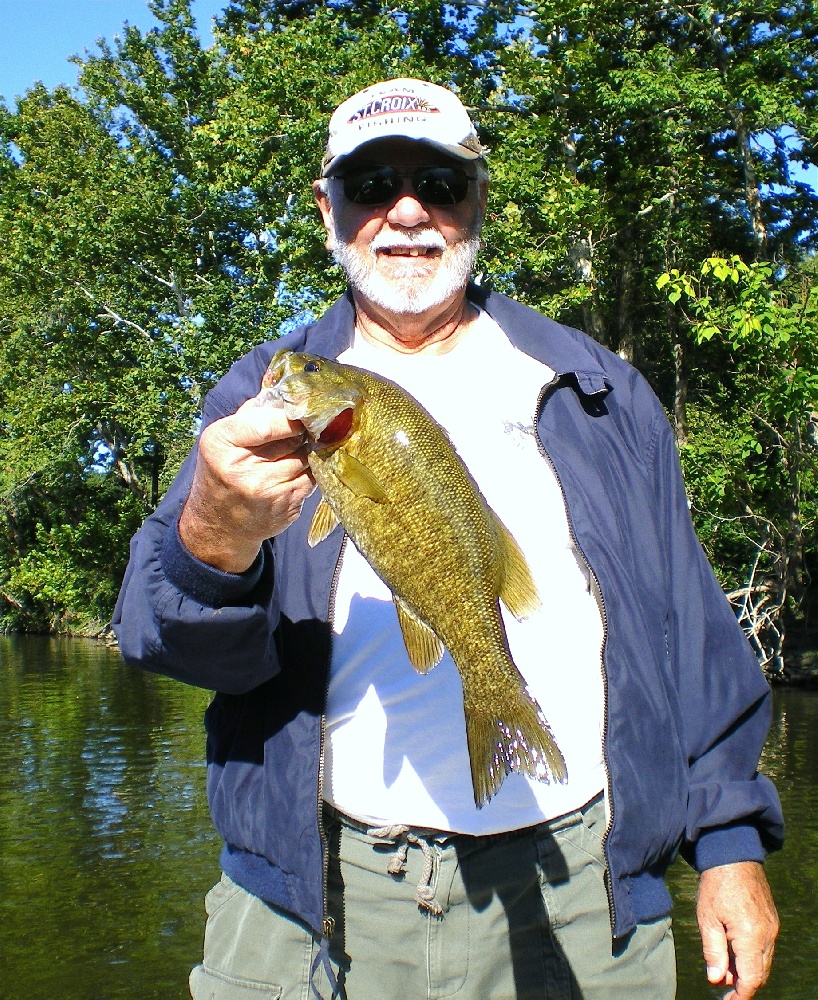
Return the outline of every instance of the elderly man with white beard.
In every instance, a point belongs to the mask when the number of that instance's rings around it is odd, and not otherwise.
[[[670,428],[659,403],[639,374],[588,337],[471,282],[488,195],[486,155],[470,117],[454,93],[424,81],[398,78],[368,87],[335,109],[315,195],[330,251],[348,277],[349,291],[320,319],[241,358],[208,396],[200,440],[158,509],[136,536],[114,621],[126,661],[216,691],[207,715],[209,803],[223,843],[221,880],[208,895],[204,957],[189,979],[194,1000],[248,996],[382,998],[661,1000],[675,996],[675,965],[665,870],[679,851],[700,873],[698,912],[708,979],[737,1000],[753,997],[769,975],[778,920],[761,864],[767,851],[781,845],[782,823],[776,790],[756,768],[769,721],[770,691],[694,536]],[[340,360],[389,378],[411,392],[443,426],[487,500],[518,541],[534,576],[543,607],[524,622],[504,616],[509,649],[534,698],[546,709],[568,771],[562,782],[512,771],[482,808],[473,799],[459,677],[448,653],[426,677],[411,669],[390,593],[340,527],[314,548],[306,538],[317,502],[303,427],[257,399],[269,358],[281,347]]]

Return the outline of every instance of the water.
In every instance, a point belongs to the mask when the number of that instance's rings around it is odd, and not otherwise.
[[[95,1000],[124,997],[146,1000],[189,1000],[186,984],[189,969],[199,959],[204,918],[202,896],[218,877],[218,843],[210,827],[204,795],[204,738],[200,722],[209,694],[122,666],[118,653],[88,641],[0,636],[0,1000]],[[818,995],[818,692],[776,691],[775,719],[764,757],[764,768],[778,783],[788,821],[788,849],[769,859],[767,867],[783,923],[772,980],[762,996],[771,1000],[814,1000]],[[671,874],[679,971],[679,1000],[711,1000],[723,994],[705,984],[693,909],[696,878],[679,862]]]
[[[6,1000],[72,1000],[122,997],[167,1000],[186,997],[186,974],[201,952],[204,893],[217,878],[217,845],[208,820],[204,795],[204,741],[200,719],[209,695],[123,666],[117,653],[89,641],[0,637],[0,998]]]

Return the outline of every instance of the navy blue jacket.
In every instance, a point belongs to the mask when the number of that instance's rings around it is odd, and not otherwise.
[[[679,849],[699,870],[736,861],[759,860],[782,842],[782,816],[774,786],[756,768],[770,719],[770,690],[693,532],[671,429],[659,402],[638,372],[591,339],[498,294],[471,287],[469,295],[497,321],[514,344],[558,373],[538,400],[538,435],[564,491],[573,535],[600,587],[604,606],[605,755],[611,822],[604,841],[614,936],[671,911],[663,874]],[[213,821],[225,843],[221,861],[226,872],[249,891],[297,916],[320,934],[324,928],[324,844],[320,816],[323,756],[323,715],[330,657],[333,581],[344,535],[340,526],[315,549],[306,545],[306,533],[319,496],[312,494],[300,519],[264,546],[253,568],[238,576],[201,564],[181,546],[176,526],[194,471],[195,449],[159,507],[133,539],[131,557],[113,621],[125,661],[217,692],[205,716],[208,736],[208,794]],[[206,397],[205,423],[228,414],[256,392],[272,352],[282,346],[335,358],[353,341],[354,310],[346,295],[319,320],[244,356]],[[487,387],[475,387],[476,406]]]

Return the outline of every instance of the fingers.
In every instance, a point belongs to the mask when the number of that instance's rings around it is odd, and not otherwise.
[[[234,413],[212,423],[201,433],[199,445],[201,471],[213,484],[217,482],[229,492],[247,500],[258,499],[276,491],[281,484],[295,481],[307,472],[309,450],[303,425],[289,420],[282,409],[271,405],[259,405],[260,396],[249,399]]]
[[[749,1000],[768,980],[771,970],[778,927],[778,917],[769,887],[761,865],[754,862],[744,862],[711,869],[701,874],[697,909],[708,982],[735,988],[726,996],[732,1000]]]
[[[266,457],[273,458],[293,451],[308,439],[302,424],[289,420],[281,408],[267,403],[264,392],[248,400],[233,414],[211,424],[205,431],[222,440],[228,446],[250,449],[265,449]]]
[[[197,463],[191,490],[179,521],[180,537],[190,552],[202,561],[228,572],[242,572],[252,564],[263,541],[280,533],[297,517],[304,501],[315,487],[308,464],[309,450],[303,426],[287,419],[280,407],[259,404],[257,397],[246,402],[233,414],[213,422],[200,434]]]
[[[727,981],[730,974],[727,939],[723,926],[720,924],[716,926],[700,926],[703,954],[706,966],[706,973],[708,981],[714,985],[720,984],[732,985],[732,981]]]

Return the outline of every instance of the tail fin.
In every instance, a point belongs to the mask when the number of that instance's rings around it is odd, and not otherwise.
[[[466,713],[467,740],[475,802],[478,808],[486,804],[498,791],[506,775],[512,772],[521,773],[537,780],[563,782],[567,780],[567,770],[564,758],[554,739],[549,726],[535,701],[523,690],[517,702],[510,705],[505,713],[499,711],[492,716]]]

